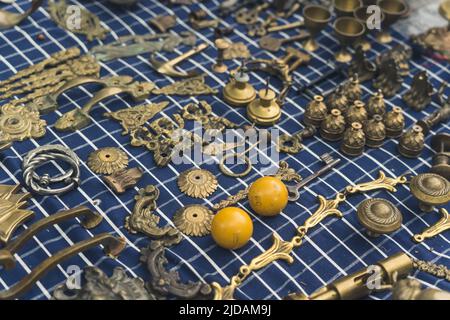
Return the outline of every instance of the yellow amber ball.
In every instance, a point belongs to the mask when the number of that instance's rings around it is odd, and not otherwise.
[[[249,190],[248,197],[251,208],[258,214],[264,216],[274,216],[280,213],[286,206],[288,202],[288,191],[284,183],[279,178],[267,176],[257,179],[251,186]]]
[[[242,209],[235,207],[227,207],[217,212],[212,221],[211,228],[211,234],[215,242],[221,247],[228,249],[237,249],[245,245],[250,239],[253,233],[253,224],[249,215]]]

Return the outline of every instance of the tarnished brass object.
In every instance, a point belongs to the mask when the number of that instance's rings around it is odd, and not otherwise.
[[[406,131],[400,138],[398,146],[398,152],[405,157],[411,158],[415,158],[419,157],[423,149],[425,144],[423,131],[421,127],[417,125],[413,125],[413,127]]]
[[[223,97],[226,102],[233,106],[239,107],[243,107],[247,105],[251,102],[256,98],[256,92],[252,85],[249,82],[249,77],[247,73],[244,73],[242,67],[230,80],[230,82],[224,87],[223,92]]]
[[[176,25],[176,19],[177,19],[176,15],[159,15],[147,21],[149,24],[155,27],[161,32],[165,33]]]
[[[371,198],[363,201],[358,205],[357,214],[359,222],[367,229],[368,235],[375,237],[384,234],[388,234],[400,229],[402,222],[402,214],[394,204],[387,200],[379,198]]]
[[[299,293],[291,294],[284,299],[288,300],[349,300],[362,298],[370,294],[375,288],[375,286],[371,287],[368,285],[372,283],[370,277],[373,276],[373,266],[359,270],[359,271],[341,278],[331,283],[324,287],[317,290],[309,296]],[[398,279],[406,278],[413,270],[413,261],[405,253],[400,252],[374,264],[381,274],[376,278],[380,280],[380,287],[375,289],[382,290],[390,290]]]
[[[443,134],[438,134],[432,137],[431,142],[431,146],[436,153],[433,158],[433,165],[430,172],[441,175],[445,178],[450,181],[450,134],[441,133]]]
[[[431,101],[432,95],[434,94],[434,90],[432,85],[429,81],[427,71],[421,71],[414,76],[411,86],[410,90],[403,95],[403,99],[408,106],[417,111],[423,110]]]
[[[259,91],[259,98],[251,102],[247,107],[247,116],[250,121],[259,125],[270,126],[278,122],[281,116],[281,109],[276,100],[275,92],[271,90],[268,87]]]
[[[341,144],[340,149],[343,153],[349,156],[358,156],[363,153],[366,140],[365,135],[360,122],[352,122],[350,127],[344,132],[343,139]]]
[[[369,8],[369,5],[362,5],[365,3],[361,0],[361,5],[353,10],[352,15],[358,20],[364,24],[365,28],[365,34],[360,40],[355,43],[355,51],[369,51],[372,47],[371,43],[367,40],[367,36],[372,30],[371,20],[372,14],[371,8]],[[377,19],[381,25],[384,19],[384,17],[381,12],[377,15]]]
[[[450,39],[450,31],[447,25],[444,27],[439,27],[431,28],[427,31],[421,34],[412,36],[411,40],[415,47],[419,47],[423,51],[430,54],[434,58],[450,61],[450,47],[449,43]]]
[[[321,123],[325,118],[328,112],[327,106],[325,105],[323,96],[317,95],[315,97],[314,95],[314,100],[310,102],[306,108],[304,113],[303,122],[308,125],[319,127]]]
[[[129,188],[135,186],[142,176],[143,172],[141,168],[135,167],[136,168],[124,169],[116,172],[112,174],[107,176],[103,176],[102,178],[108,185],[115,192],[120,194],[125,192]]]
[[[200,76],[190,78],[180,81],[175,82],[160,89],[153,89],[152,94],[178,95],[180,96],[185,95],[189,96],[202,95],[214,95],[218,93],[217,89],[212,88],[205,83],[205,75],[198,75]]]
[[[382,64],[389,60],[393,59],[394,63],[397,67],[399,76],[409,76],[409,61],[412,57],[412,51],[411,47],[401,44],[394,46],[394,47],[388,51],[376,57],[376,62],[380,70]]]
[[[370,97],[367,103],[366,108],[369,115],[372,116],[377,115],[384,116],[386,107],[383,94],[381,90],[378,90],[377,92]]]
[[[204,236],[210,233],[211,227],[211,223],[214,215],[212,211],[202,205],[197,205],[188,205],[184,207],[179,209],[174,216],[173,219],[174,224],[180,231],[189,236]]]
[[[345,117],[346,115],[346,123],[350,125],[350,124],[354,122],[358,122],[362,124],[364,124],[368,118],[368,114],[366,110],[365,103],[360,100],[355,100],[352,105],[348,108]]]
[[[205,11],[201,9],[196,11],[192,11],[189,15],[189,22],[194,29],[198,30],[206,28],[213,28],[217,27],[219,23],[219,19],[208,19],[208,15],[206,11]]]
[[[401,76],[397,64],[393,58],[383,61],[379,67],[379,73],[378,78],[374,79],[373,84],[374,88],[381,90],[384,96],[390,98],[396,94],[400,88],[403,82],[403,80]]]
[[[432,288],[422,289],[422,285],[419,280],[415,279],[407,278],[409,279],[403,279],[397,282],[393,285],[392,294],[392,300],[446,300],[446,301],[450,300],[450,292]]]
[[[258,5],[250,9],[244,7],[240,9],[236,12],[235,19],[237,23],[245,25],[252,25],[257,23],[259,17],[259,13],[267,8],[268,8],[269,4],[268,3],[264,3],[259,5]]]
[[[327,25],[331,20],[331,13],[327,7],[323,6],[310,4],[304,7],[303,10],[304,23],[305,27],[311,35],[310,39],[304,43],[303,47],[308,51],[316,51],[319,47],[315,39],[315,38]]]
[[[353,44],[363,36],[365,32],[365,24],[364,24],[355,18],[351,17],[340,17],[335,20],[333,27],[334,32],[341,45],[341,50],[335,54],[335,60],[341,63],[346,63],[352,61],[352,55],[348,52],[347,47]]]
[[[8,243],[9,240],[16,229],[26,221],[34,216],[33,211],[24,209],[23,208],[27,203],[27,199],[32,196],[28,193],[17,193],[20,189],[20,185],[0,185],[0,241],[4,244]]]
[[[183,119],[188,120],[200,122],[205,130],[213,129],[221,131],[227,128],[230,129],[237,128],[238,125],[223,117],[216,116],[212,115],[212,107],[204,100],[202,100],[197,103],[190,103],[183,107],[181,111],[181,115]]]
[[[385,18],[382,25],[383,31],[378,34],[377,37],[378,42],[385,44],[392,42],[392,37],[388,30],[389,27],[408,12],[408,6],[404,0],[380,0],[376,3],[380,8]]]
[[[195,169],[190,169],[181,173],[178,178],[178,184],[180,191],[191,197],[196,198],[205,198],[211,195],[217,189],[218,183],[217,179],[211,172],[204,169],[197,169],[193,168]]]
[[[341,114],[341,112],[337,109],[332,109],[329,115],[327,115],[324,121],[322,121],[320,128],[320,134],[325,140],[332,141],[340,141],[343,137],[346,126],[345,118]]]
[[[444,205],[450,201],[450,182],[446,179],[439,175],[431,173],[423,173],[413,177],[410,182],[410,190],[414,197],[419,200],[419,207],[422,211],[427,212],[433,211],[435,205],[436,206]]]
[[[367,59],[365,54],[361,46],[357,46],[355,50],[355,54],[348,69],[349,76],[353,76],[358,75],[361,82],[363,82],[372,79],[375,75],[377,68],[375,64],[368,59]]]
[[[342,90],[343,90],[343,94],[345,94],[350,103],[353,103],[358,100],[361,100],[362,90],[360,85],[359,78],[358,74],[353,75],[348,81],[344,83]]]
[[[392,110],[386,113],[384,117],[384,122],[386,130],[386,136],[389,138],[397,138],[401,136],[404,128],[405,126],[405,121],[402,110],[400,107],[395,106]]]
[[[0,12],[0,29],[7,29],[12,28],[20,23],[33,13],[42,5],[43,1],[44,0],[32,0],[31,5],[27,10],[22,13],[15,13],[11,12],[1,9]]]
[[[128,163],[128,156],[125,152],[118,148],[112,147],[104,147],[106,148],[101,148],[94,151],[88,156],[87,164],[92,171],[98,174],[110,174],[115,173],[127,167]]]
[[[440,123],[446,121],[450,119],[450,99],[446,104],[442,105],[444,106],[438,110],[433,112],[416,123],[418,125],[423,128],[423,133],[426,135],[430,132],[431,128]]]
[[[237,42],[233,43],[230,43],[229,47],[228,48],[224,50],[224,57],[223,55],[224,60],[242,59],[246,59],[250,58],[250,52],[248,48],[244,42]]]
[[[345,16],[353,16],[354,11],[362,5],[362,1],[360,0],[333,0],[333,7],[335,12],[338,17]]]
[[[220,38],[215,40],[215,45],[217,49],[217,54],[216,63],[212,66],[212,70],[217,73],[222,73],[227,72],[228,68],[224,62],[224,54],[225,50],[229,48],[230,45],[228,41]]]
[[[450,229],[450,216],[448,212],[445,208],[440,208],[439,210],[441,214],[441,218],[433,225],[426,229],[422,232],[419,234],[415,234],[413,237],[414,240],[419,243],[429,238],[430,238],[434,237],[443,232]]]
[[[372,119],[366,122],[364,126],[364,130],[366,138],[366,146],[373,148],[377,148],[381,147],[386,136],[386,131],[382,116],[378,114],[375,114]]]
[[[73,22],[72,22],[71,11],[65,0],[60,0],[57,2],[54,0],[50,0],[48,3],[48,8],[50,15],[56,24],[65,29],[74,33],[86,35],[88,41],[92,41],[95,39],[99,39],[101,40],[105,38],[109,30],[102,26],[100,21],[98,17],[80,6],[78,8],[80,16],[80,22],[78,26],[72,26]]]
[[[310,37],[310,35],[307,31],[303,31],[298,34],[290,37],[288,38],[280,39],[282,38],[276,38],[269,35],[263,37],[259,39],[259,45],[262,49],[273,52],[277,52],[282,46],[283,44],[290,43],[290,42],[303,40],[306,38]]]
[[[346,96],[343,91],[343,86],[340,86],[330,94],[328,96],[326,100],[326,104],[329,110],[337,109],[342,113],[340,114],[345,114],[347,111],[347,109],[350,104],[347,97]]]
[[[295,154],[299,152],[303,149],[303,139],[312,137],[318,130],[314,127],[309,125],[292,135],[284,134],[280,135],[277,142],[277,148],[278,152],[282,152],[291,154]]]
[[[420,271],[425,272],[439,278],[444,279],[447,281],[450,281],[450,269],[444,265],[440,264],[439,265],[434,263],[430,261],[427,261],[415,259],[413,260],[414,266],[414,268]]]

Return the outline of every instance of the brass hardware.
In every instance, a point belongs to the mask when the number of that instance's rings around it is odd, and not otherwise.
[[[333,0],[333,7],[335,12],[338,17],[349,16],[353,16],[354,12],[358,8],[362,5],[362,1],[360,0]]]
[[[106,36],[109,30],[102,26],[100,21],[98,17],[80,6],[78,6],[80,17],[80,25],[75,28],[70,24],[73,19],[71,15],[71,11],[65,0],[59,0],[58,4],[54,0],[50,0],[48,4],[48,9],[51,17],[57,25],[71,32],[86,35],[88,41],[93,41],[94,39],[98,39],[103,40]]]
[[[416,269],[427,273],[439,278],[446,279],[444,280],[450,281],[450,270],[445,266],[441,264],[440,266],[429,261],[418,260],[414,259],[413,262],[415,270]]]
[[[413,237],[414,240],[419,243],[429,238],[435,237],[436,236],[441,233],[449,229],[450,229],[450,216],[447,210],[443,208],[440,208],[439,210],[441,214],[441,218],[433,225],[423,231],[419,234],[415,234]]]
[[[360,52],[368,51],[372,48],[371,44],[367,39],[367,35],[371,30],[369,25],[367,24],[371,16],[371,12],[368,5],[362,5],[362,2],[361,5],[353,10],[352,15],[359,21],[364,24],[366,32],[365,33],[364,37],[359,40],[359,41],[355,43],[356,49],[360,48]],[[379,19],[381,18],[380,25],[385,17],[381,15],[376,17]]]
[[[73,256],[96,246],[100,245],[104,246],[105,253],[110,256],[115,257],[125,248],[125,240],[121,238],[117,238],[108,233],[102,233],[87,240],[81,241],[67,248],[62,250],[43,261],[41,264],[36,267],[25,277],[7,290],[0,292],[0,300],[13,299],[19,296],[25,292],[42,277],[50,271],[50,269],[59,264],[63,261]]]
[[[375,76],[377,69],[377,65],[365,57],[366,56],[361,46],[357,46],[354,56],[348,69],[349,76],[353,77],[356,75],[358,75],[360,81],[363,82],[371,79]]]
[[[269,85],[267,82],[266,88],[259,91],[258,95],[259,97],[250,103],[247,107],[247,116],[250,121],[259,125],[270,126],[278,122],[281,116],[281,107],[277,104],[275,92],[269,89]]]
[[[250,52],[248,48],[244,42],[238,42],[234,43],[230,43],[229,47],[228,48],[224,50],[224,57],[223,55],[224,60],[242,59],[246,59],[250,58]]]
[[[386,131],[382,116],[378,114],[375,114],[372,119],[366,122],[364,126],[364,130],[366,138],[366,146],[373,148],[377,148],[381,147],[386,136]]]
[[[433,158],[433,165],[430,172],[441,175],[445,178],[450,181],[450,134],[441,133],[443,134],[437,134],[432,137],[431,142],[431,146],[436,153]]]
[[[267,50],[272,52],[276,52],[280,49],[283,44],[288,43],[294,41],[304,40],[305,38],[310,37],[310,33],[302,31],[298,34],[285,39],[275,38],[269,35],[262,37],[259,41],[259,45],[262,49]]]
[[[360,122],[352,122],[351,125],[344,133],[343,139],[341,144],[340,149],[343,153],[349,156],[358,156],[362,154],[364,150],[364,148],[366,141],[365,135]]]
[[[176,95],[186,95],[190,96],[201,95],[214,95],[218,93],[217,89],[212,88],[205,83],[205,75],[198,75],[200,76],[190,78],[183,80],[175,82],[164,87],[160,89],[153,89],[152,94]]]
[[[419,207],[422,211],[427,212],[431,212],[434,208],[436,206],[444,205],[450,201],[450,182],[446,179],[439,175],[431,173],[423,173],[413,177],[410,182],[410,190],[413,195],[419,202]]]
[[[411,41],[415,48],[419,48],[421,52],[427,53],[431,53],[436,59],[450,61],[450,57],[448,39],[450,36],[450,31],[447,25],[444,27],[439,27],[431,28],[422,34],[416,35],[411,36]]]
[[[202,205],[197,205],[188,205],[178,210],[174,216],[173,219],[174,224],[180,231],[189,236],[194,236],[198,237],[208,235],[211,229],[211,223],[214,215],[212,211]]]
[[[393,97],[400,88],[403,81],[402,77],[399,73],[398,67],[393,59],[389,59],[384,62],[380,65],[379,75],[373,82],[374,88],[381,90],[384,96],[389,97],[387,98]]]
[[[5,144],[0,144],[0,151],[6,150],[7,149],[11,147],[12,143],[7,143]]]
[[[108,185],[115,192],[120,194],[125,192],[129,188],[135,186],[137,182],[142,178],[143,172],[141,168],[135,167],[136,168],[124,169],[116,172],[112,174],[107,176],[103,176],[102,178]]]
[[[144,125],[147,121],[151,119],[169,105],[169,102],[164,101],[159,103],[152,103],[140,105],[135,107],[127,108],[122,109],[114,112],[108,112],[104,114],[104,116],[119,121],[122,126],[124,130],[121,134],[128,134],[132,131]]]
[[[248,148],[242,152],[230,153],[222,156],[219,162],[219,169],[224,175],[236,178],[241,177],[248,175],[251,171],[253,167],[252,163],[250,159],[246,154],[247,153],[258,145],[259,141],[257,141]],[[236,160],[236,164],[240,158],[246,166],[245,170],[240,172],[236,172],[232,170],[226,166],[230,158]]]
[[[335,58],[337,62],[346,63],[352,61],[352,55],[347,51],[347,47],[351,45],[356,41],[362,37],[365,32],[365,25],[358,20],[352,17],[340,17],[335,20],[333,27],[334,31],[339,42],[341,46],[341,50],[335,54]]]
[[[390,33],[386,30],[399,19],[403,16],[408,12],[408,7],[406,3],[402,0],[381,0],[376,3],[380,8],[385,18],[382,25],[383,31],[378,34],[377,37],[378,42],[385,44],[392,42],[392,37]]]
[[[151,65],[158,73],[174,77],[191,77],[199,74],[195,71],[185,72],[178,71],[174,69],[175,65],[202,51],[208,47],[208,43],[203,43],[198,46],[186,52],[171,60],[165,62],[157,60],[151,55],[150,60]]]
[[[405,132],[400,138],[398,146],[398,150],[401,155],[405,157],[411,158],[415,158],[419,157],[424,147],[425,142],[425,138],[423,133],[423,129],[418,125],[413,125],[410,129]]]
[[[325,140],[332,141],[340,141],[343,137],[346,125],[345,118],[341,114],[341,112],[337,109],[332,109],[330,114],[326,116],[325,120],[321,124],[320,130],[320,134]]]
[[[443,105],[443,107],[438,110],[433,112],[427,116],[417,122],[416,124],[422,127],[423,131],[424,134],[427,135],[433,126],[434,126],[449,119],[450,119],[450,100],[447,104]]]
[[[211,172],[204,169],[190,169],[181,173],[178,178],[178,184],[180,191],[191,197],[196,198],[205,198],[209,196],[214,193],[218,186],[218,182],[216,178]]]
[[[420,281],[416,279],[406,278],[408,279],[403,279],[395,283],[392,290],[392,300],[450,300],[450,292],[432,288],[422,289],[422,285]]]
[[[303,139],[312,137],[317,131],[315,127],[308,125],[305,128],[293,134],[294,135],[284,134],[280,135],[277,142],[277,148],[278,152],[282,152],[291,154],[295,154],[299,152],[303,149]]]
[[[433,85],[429,82],[428,75],[426,71],[421,71],[414,76],[411,86],[410,90],[403,95],[403,99],[407,105],[416,111],[421,111],[431,102],[431,98],[434,93]]]
[[[27,199],[32,196],[28,193],[17,193],[20,189],[20,185],[15,185],[13,186],[0,184],[0,206],[1,210],[0,215],[0,241],[4,244],[8,243],[9,240],[16,229],[19,226],[34,216],[33,211],[24,209],[23,208],[27,203]]]
[[[230,46],[229,42],[227,40],[219,38],[215,40],[215,45],[217,49],[217,57],[216,62],[213,66],[212,68],[214,72],[219,73],[223,73],[227,71],[228,69],[225,63],[224,62],[224,53]]]
[[[405,121],[402,110],[400,107],[395,106],[391,111],[387,112],[384,118],[384,122],[386,131],[386,136],[389,138],[397,138],[401,136],[404,128],[405,126]]]
[[[328,24],[331,20],[331,13],[328,8],[323,6],[317,5],[308,5],[303,8],[304,25],[311,35],[311,38],[305,42],[303,46],[305,50],[310,51],[316,51],[319,47],[315,39],[315,38]]]
[[[391,192],[397,192],[395,186],[399,184],[406,184],[408,179],[404,175],[394,178],[387,177],[383,171],[379,171],[379,177],[371,182],[363,183],[358,184],[354,186],[350,186],[346,187],[345,192],[348,194],[352,194],[380,189],[385,189]]]
[[[15,13],[4,10],[0,10],[0,29],[7,29],[12,28],[17,25],[19,24],[26,19],[33,13],[42,5],[43,1],[44,0],[32,0],[31,5],[27,10],[20,14],[19,13]]]
[[[357,100],[361,100],[362,92],[361,86],[360,85],[359,78],[358,74],[355,74],[347,81],[344,84],[342,88],[343,92],[347,97],[350,103],[352,103],[356,101]]]
[[[157,28],[160,32],[165,33],[176,25],[176,21],[177,17],[174,15],[159,15],[147,21],[149,24]]]
[[[326,106],[327,104],[329,110],[338,109],[341,113],[342,114],[346,114],[349,103],[348,99],[343,91],[343,86],[340,86],[328,96],[326,100]]]
[[[135,233],[140,232],[152,238],[158,239],[168,245],[178,244],[182,240],[182,236],[177,229],[169,225],[162,227],[158,226],[160,219],[160,217],[153,212],[157,209],[156,199],[157,200],[159,196],[159,189],[153,185],[149,185],[141,190],[140,188],[138,195],[135,196],[136,202],[132,213],[127,218],[126,216],[124,227],[131,233]]]
[[[217,19],[207,19],[208,15],[206,11],[205,11],[201,9],[199,10],[190,12],[188,20],[191,25],[194,29],[198,30],[206,28],[215,28],[219,25],[219,20]]]
[[[383,234],[388,234],[400,229],[402,222],[402,214],[394,204],[387,200],[379,198],[371,198],[363,201],[358,205],[357,214],[359,222],[367,229],[367,233],[369,236],[376,237]]]
[[[369,115],[370,116],[378,115],[383,116],[384,116],[386,107],[383,94],[381,90],[378,90],[377,92],[370,97],[367,103],[366,108]]]
[[[275,32],[283,31],[295,28],[302,27],[305,25],[304,21],[296,21],[296,22],[280,25],[275,26],[267,28],[267,31],[268,33]]]
[[[267,3],[263,3],[251,9],[245,8],[245,7],[240,9],[236,12],[235,19],[237,23],[245,25],[252,25],[257,23],[259,15],[259,11],[260,12],[268,8],[269,4]]]
[[[344,300],[359,299],[368,295],[375,290],[390,290],[398,279],[406,278],[413,270],[413,261],[405,253],[401,252],[395,254],[375,263],[380,273],[375,279],[370,279],[373,275],[373,266],[364,268],[356,272],[341,278],[317,290],[309,296],[299,293],[291,294],[284,299],[289,300]],[[370,287],[371,281],[380,280],[380,288]]]
[[[403,77],[409,75],[409,61],[412,57],[412,51],[411,47],[400,44],[395,46],[391,49],[376,57],[376,63],[381,70],[381,65],[387,61],[393,59],[398,70],[399,75]]]
[[[223,97],[226,102],[233,106],[239,107],[243,107],[247,105],[251,102],[256,98],[256,92],[252,85],[249,82],[249,77],[247,73],[244,73],[242,66],[241,69],[231,78],[229,83],[224,87],[223,92]]]
[[[448,20],[450,20],[450,1],[448,0],[446,0],[442,2],[439,7],[439,12],[441,15],[443,17]]]
[[[346,113],[346,119],[345,119],[347,124],[350,124],[354,122],[359,122],[360,124],[364,124],[368,118],[368,114],[366,110],[364,102],[363,102],[359,100],[355,100],[351,106],[348,109]]]
[[[200,122],[205,130],[213,129],[221,131],[227,128],[230,129],[236,128],[239,126],[234,123],[223,117],[214,116],[210,113],[212,113],[212,107],[206,101],[202,100],[198,103],[190,103],[183,107],[184,108],[180,111],[182,119],[196,121]]]
[[[88,167],[94,172],[98,174],[112,174],[122,170],[127,167],[128,163],[128,157],[126,153],[120,149],[115,147],[104,147],[96,150],[90,153],[87,162]]]

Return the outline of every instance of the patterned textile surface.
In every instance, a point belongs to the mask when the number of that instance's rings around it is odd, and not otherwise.
[[[93,94],[85,87],[61,96],[59,111],[42,116],[48,122],[47,134],[40,139],[14,143],[13,147],[1,153],[0,184],[22,183],[22,160],[26,153],[39,145],[62,144],[74,150],[82,161],[80,188],[62,196],[33,196],[28,207],[35,212],[35,217],[26,226],[58,211],[80,205],[86,205],[98,211],[105,218],[99,227],[89,231],[84,230],[75,219],[38,233],[17,255],[17,266],[12,271],[0,270],[0,285],[2,289],[12,286],[46,258],[65,247],[103,232],[125,237],[127,246],[117,260],[106,258],[99,246],[58,265],[25,295],[22,299],[48,299],[54,288],[69,276],[68,266],[96,265],[110,275],[114,267],[121,266],[131,275],[149,279],[148,271],[139,261],[139,249],[148,245],[149,239],[141,235],[131,235],[124,227],[125,217],[132,211],[137,190],[149,184],[158,185],[161,194],[157,205],[162,225],[169,223],[177,209],[191,203],[214,203],[240,190],[262,175],[258,165],[245,177],[237,180],[220,174],[217,164],[194,163],[157,168],[150,153],[142,148],[131,147],[128,136],[123,136],[118,122],[103,118],[103,113],[137,105],[127,96],[116,96],[92,109],[93,122],[87,127],[71,134],[54,131],[54,123],[61,114],[84,105]],[[237,299],[280,299],[295,290],[309,294],[321,286],[399,251],[403,251],[414,257],[450,266],[450,232],[444,233],[419,245],[412,241],[412,236],[438,221],[437,210],[430,214],[422,214],[406,186],[400,186],[395,194],[382,191],[352,197],[342,205],[343,219],[329,218],[310,232],[301,247],[294,250],[292,265],[280,260],[251,275],[235,293]],[[317,136],[306,141],[306,148],[294,157],[282,153],[279,160],[284,160],[304,177],[321,167],[319,155],[328,152],[342,159],[341,164],[325,177],[316,180],[302,190],[300,200],[287,206],[281,215],[271,219],[258,217],[249,208],[248,202],[240,202],[240,206],[248,211],[254,222],[254,233],[250,242],[240,250],[230,251],[217,247],[210,236],[199,238],[186,238],[178,245],[168,248],[169,267],[179,271],[183,280],[201,280],[209,283],[216,281],[225,285],[241,266],[271,246],[274,230],[286,241],[294,235],[296,226],[302,224],[317,207],[316,195],[331,197],[348,184],[375,179],[381,169],[392,177],[409,171],[415,174],[429,171],[433,150],[429,147],[431,134],[426,137],[426,146],[419,159],[407,159],[398,155],[396,140],[387,140],[380,149],[366,149],[362,156],[350,158],[339,152],[339,143],[328,143]],[[97,44],[110,42],[122,35],[156,33],[146,22],[158,14],[176,14],[179,21],[173,32],[195,31],[186,23],[190,9],[204,9],[212,19],[217,17],[219,1],[211,0],[198,4],[168,8],[156,0],[140,0],[137,5],[127,10],[102,1],[70,1],[96,14],[111,31],[103,41],[87,42],[84,36],[78,36],[60,28],[51,20],[45,5],[19,26],[0,33],[0,80],[6,79],[17,71],[37,62],[62,49],[77,46],[85,51]],[[105,146],[119,146],[130,157],[130,167],[140,166],[146,172],[136,187],[119,196],[115,194],[84,164],[90,152]],[[403,214],[404,224],[396,233],[376,238],[369,238],[356,218],[356,206],[368,196],[385,198],[396,204]],[[411,61],[411,71],[397,95],[387,101],[388,109],[395,105],[404,107],[407,127],[439,107],[434,101],[423,112],[415,112],[405,106],[400,96],[411,87],[412,75],[426,69],[435,88],[450,77],[449,65],[422,56]],[[194,166],[209,169],[218,177],[220,187],[208,200],[196,200],[183,195],[176,186],[179,173]],[[152,71],[146,55],[102,63],[101,75],[129,75],[140,81],[152,80],[161,88],[174,80]],[[329,25],[318,38],[320,49],[313,53],[310,64],[297,70],[294,74],[304,82],[312,81],[330,69],[334,53],[340,48]],[[192,98],[167,97],[151,95],[147,102],[169,101],[170,105],[160,115],[168,117],[190,102],[205,99],[213,106],[214,113],[242,125],[248,124],[244,109],[232,108],[223,102],[221,95]],[[210,47],[181,65],[185,70],[198,69],[208,74],[207,81],[209,85],[220,90],[228,80],[228,74],[213,74],[210,69],[216,58],[212,28],[196,32],[200,42],[207,42]],[[281,120],[276,126],[282,133],[293,133],[303,128],[302,114],[309,100],[290,91]],[[235,32],[229,37],[233,42],[242,41],[248,44],[253,57],[266,58],[282,56],[283,52],[273,55],[259,48],[256,39],[247,36],[245,26],[237,25],[233,17],[227,16],[223,25],[234,27]],[[368,55],[371,59],[393,46],[407,40],[395,33],[395,39],[389,46],[378,44],[371,35],[372,49]],[[414,275],[425,285],[450,290],[449,283],[421,272]],[[264,87],[266,74],[251,73],[251,81],[257,90]],[[338,75],[322,83],[320,89],[328,90],[344,80]],[[20,0],[8,7],[21,12],[29,6],[29,1]],[[364,101],[375,91],[369,82],[363,86]],[[450,131],[448,122],[433,128],[432,134]],[[389,299],[389,292],[371,295],[370,299]],[[188,49],[181,46],[176,53],[164,54],[167,60]],[[226,62],[230,70],[239,66],[239,60]],[[280,83],[274,80],[270,85],[280,89]],[[287,38],[296,32],[280,33]],[[46,40],[37,40],[38,34],[43,34]],[[297,13],[289,22],[301,18]]]

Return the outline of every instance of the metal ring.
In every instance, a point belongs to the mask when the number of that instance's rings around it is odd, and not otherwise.
[[[252,165],[250,159],[246,156],[241,154],[235,153],[231,153],[233,154],[228,154],[222,157],[219,164],[219,168],[223,174],[227,175],[228,176],[238,178],[236,177],[241,177],[245,176],[250,173],[252,169]],[[240,157],[243,158],[247,166],[246,170],[240,173],[236,173],[232,172],[229,168],[225,166],[225,160],[231,157],[236,158],[236,159]]]
[[[79,164],[79,160],[76,154],[71,150],[61,145],[49,145],[39,147],[29,152],[23,161],[22,167],[23,169],[23,177],[26,185],[33,191],[41,195],[57,195],[65,193],[78,187],[80,174]],[[47,174],[40,176],[35,172],[37,168],[53,160],[59,160],[67,163],[71,166],[67,171],[59,175],[53,177]],[[66,186],[59,188],[49,188],[50,184],[54,184],[57,183],[64,183]]]

